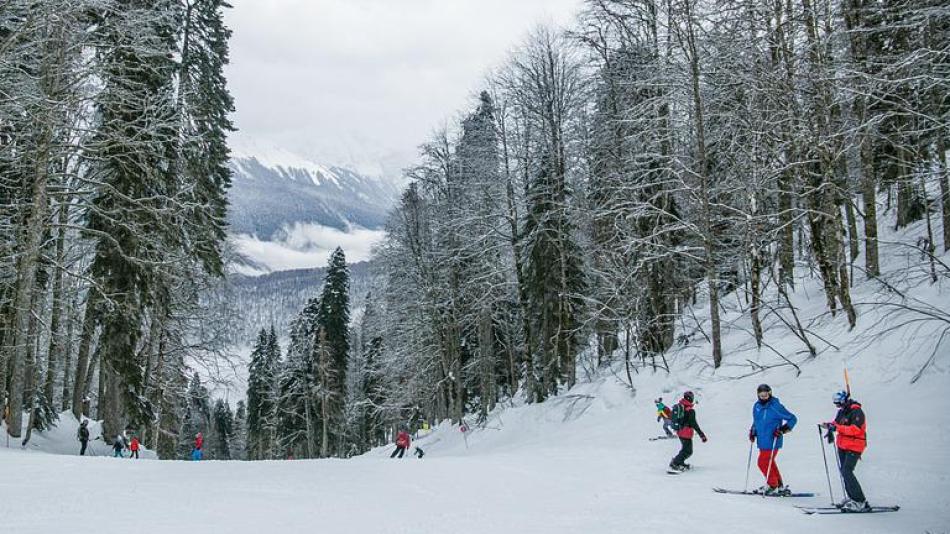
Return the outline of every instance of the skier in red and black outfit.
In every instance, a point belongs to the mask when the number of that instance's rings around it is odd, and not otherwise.
[[[697,422],[694,407],[694,397],[693,392],[687,391],[678,403],[684,412],[682,419],[679,423],[679,428],[676,433],[681,442],[681,449],[677,455],[673,458],[669,465],[670,469],[676,471],[686,471],[690,466],[684,462],[693,454],[693,440],[694,432],[698,433],[701,439],[705,444],[707,437],[700,428]]]
[[[840,391],[835,394],[833,398],[834,403],[839,409],[834,422],[822,423],[823,427],[828,429],[829,443],[837,430],[836,444],[840,463],[840,470],[848,498],[839,506],[844,510],[851,512],[860,512],[871,511],[860,485],[854,474],[854,470],[867,445],[866,434],[866,419],[860,403],[852,400],[846,391]]]
[[[409,448],[411,441],[411,439],[408,433],[405,429],[401,429],[397,435],[396,443],[396,448],[391,455],[390,458],[394,458],[398,455],[399,458],[402,458],[405,452]]]

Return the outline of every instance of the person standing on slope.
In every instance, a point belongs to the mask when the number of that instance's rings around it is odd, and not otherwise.
[[[405,429],[401,429],[397,435],[396,443],[396,448],[391,455],[390,458],[394,458],[398,455],[399,458],[402,458],[405,452],[410,447],[411,439],[408,433]]]
[[[672,410],[672,419],[681,443],[681,451],[670,461],[669,468],[674,471],[685,471],[691,467],[684,462],[693,454],[693,441],[694,432],[698,434],[703,442],[707,442],[707,437],[700,428],[696,419],[694,404],[694,393],[686,390],[682,398]]]
[[[123,458],[123,452],[125,445],[124,437],[120,434],[121,435],[117,435],[113,442],[114,457]]]
[[[77,438],[81,444],[80,456],[84,456],[86,451],[90,435],[88,428],[88,421],[84,419],[81,423],[77,431]]]
[[[130,452],[130,459],[134,458],[139,460],[139,454],[140,444],[139,439],[134,434],[131,439],[130,448],[129,446]]]
[[[670,408],[663,403],[662,396],[655,401],[657,412],[657,422],[663,422],[663,429],[667,437],[672,438],[674,435],[671,429],[672,427],[672,419],[671,421],[672,414]]]
[[[197,432],[194,443],[194,448],[192,452],[192,461],[201,461],[203,456],[202,448],[203,446],[203,437],[201,432]]]
[[[797,422],[797,417],[785,408],[777,398],[773,396],[771,388],[766,384],[760,384],[757,389],[758,400],[753,407],[753,423],[749,431],[749,442],[756,442],[759,450],[758,467],[766,478],[766,485],[759,488],[758,492],[768,495],[786,495],[791,492],[785,485],[776,463],[775,458],[783,445],[783,436],[794,428]]]
[[[845,391],[838,391],[833,398],[834,403],[839,409],[834,421],[820,425],[828,430],[829,443],[837,430],[836,446],[840,462],[840,471],[848,498],[840,505],[841,509],[851,512],[863,512],[871,511],[862,489],[854,474],[854,470],[866,447],[866,420],[861,404],[851,399],[849,394]]]

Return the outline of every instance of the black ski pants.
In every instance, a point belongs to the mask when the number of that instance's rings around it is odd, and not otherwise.
[[[840,465],[840,470],[848,498],[855,501],[862,502],[866,501],[864,493],[857,479],[854,474],[854,470],[861,456],[860,453],[838,449]]]
[[[80,454],[81,456],[85,455],[86,449],[87,451],[88,440],[81,440],[81,447]]]
[[[680,437],[681,449],[677,455],[671,460],[671,465],[676,466],[681,466],[693,453],[693,444],[692,439],[689,439]]]
[[[135,450],[130,452],[130,457],[128,458],[133,459],[131,458],[139,459],[139,451],[137,450]]]
[[[390,458],[394,458],[398,456],[400,458],[402,458],[405,452],[406,448],[397,446],[396,448],[391,455]]]

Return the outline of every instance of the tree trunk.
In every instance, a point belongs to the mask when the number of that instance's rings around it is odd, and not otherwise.
[[[937,147],[940,164],[938,171],[938,178],[941,196],[941,205],[944,251],[950,251],[950,176],[948,176],[948,169],[946,139],[945,132],[941,129],[937,137]]]
[[[64,273],[63,266],[65,262],[65,240],[67,217],[68,217],[67,204],[64,200],[58,207],[58,236],[56,242],[54,273],[54,277],[50,326],[50,340],[48,352],[48,360],[44,390],[44,394],[50,407],[54,405],[54,387],[59,363],[63,358],[62,354],[64,345],[62,328],[64,312]]]
[[[84,401],[88,391],[88,379],[91,375],[93,367],[90,363],[90,351],[97,324],[98,316],[97,312],[98,298],[95,288],[89,288],[80,337],[72,399],[72,411],[75,418],[79,421],[82,414],[87,413],[84,408]]]

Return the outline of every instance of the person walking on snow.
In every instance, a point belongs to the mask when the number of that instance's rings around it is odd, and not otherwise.
[[[88,421],[84,419],[81,423],[77,431],[77,438],[81,444],[80,456],[84,456],[87,449],[90,434],[88,428]]]
[[[674,411],[682,411],[682,416],[678,418],[678,425],[677,434],[681,443],[681,449],[677,455],[672,459],[669,465],[670,469],[676,471],[685,471],[691,467],[684,462],[693,454],[693,443],[692,441],[695,431],[700,437],[703,443],[707,442],[707,437],[700,428],[696,419],[694,404],[694,394],[690,391],[686,391],[683,395],[683,397],[674,408]]]
[[[821,426],[827,429],[829,442],[833,439],[835,430],[837,433],[836,445],[840,464],[840,471],[848,498],[840,505],[841,509],[851,512],[865,512],[870,510],[861,486],[854,474],[854,470],[866,447],[866,420],[861,404],[851,399],[849,394],[845,391],[839,391],[833,395],[834,404],[839,408],[834,422],[822,423]]]
[[[201,432],[198,432],[195,437],[194,446],[192,453],[192,461],[201,461],[203,456],[202,448],[203,446],[203,437]]]
[[[140,443],[137,436],[133,435],[131,439],[130,448],[129,446],[130,452],[130,459],[134,458],[139,460],[139,455]]]
[[[398,455],[399,458],[402,458],[405,452],[409,448],[411,441],[409,434],[404,430],[406,429],[401,429],[397,435],[396,443],[396,448],[391,455],[390,458],[394,458]]]
[[[769,495],[785,495],[791,492],[785,485],[775,460],[776,456],[783,445],[783,436],[794,428],[797,422],[797,417],[785,408],[777,398],[773,396],[771,388],[766,384],[760,384],[757,389],[758,398],[752,409],[753,423],[748,434],[750,442],[757,442],[759,453],[757,465],[766,478],[766,484],[756,491]]]
[[[662,397],[655,400],[657,412],[657,422],[663,422],[663,429],[667,437],[671,438],[675,435],[672,431],[672,414],[670,408],[665,405],[662,401]]]

